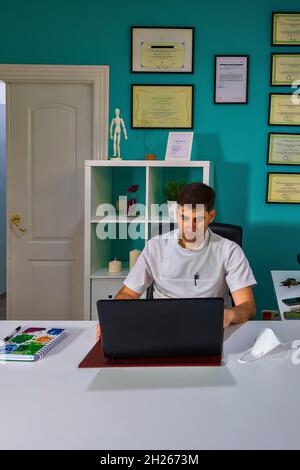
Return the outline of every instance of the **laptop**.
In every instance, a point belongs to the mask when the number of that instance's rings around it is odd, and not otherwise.
[[[111,358],[128,358],[190,356],[222,356],[224,303],[223,298],[179,298],[177,299],[150,299],[128,300],[97,300],[97,306],[103,345],[104,355]]]

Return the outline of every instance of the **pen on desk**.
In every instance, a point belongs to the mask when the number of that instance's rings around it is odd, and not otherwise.
[[[5,342],[12,338],[15,334],[16,333],[23,327],[19,326],[12,332],[12,334],[4,338],[4,342]]]

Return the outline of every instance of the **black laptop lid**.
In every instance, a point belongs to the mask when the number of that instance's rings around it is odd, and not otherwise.
[[[97,305],[105,355],[109,357],[138,357],[181,356],[185,355],[218,356],[222,355],[224,302],[223,298],[190,298],[186,299],[167,299],[113,300],[98,300]]]

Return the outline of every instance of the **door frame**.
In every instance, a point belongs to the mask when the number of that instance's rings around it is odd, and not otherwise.
[[[11,193],[12,189],[11,180],[11,175],[10,128],[11,124],[10,119],[10,84],[17,83],[62,83],[91,84],[93,91],[93,116],[92,121],[93,125],[92,140],[92,155],[86,159],[104,160],[108,159],[108,129],[109,107],[109,66],[84,66],[46,65],[12,64],[0,64],[0,80],[6,83],[6,180],[7,184],[6,193],[7,197],[6,208],[7,213],[6,234],[6,295],[6,320],[11,319],[11,283],[12,269],[11,262],[12,258],[11,254],[12,246],[9,218],[11,211]]]

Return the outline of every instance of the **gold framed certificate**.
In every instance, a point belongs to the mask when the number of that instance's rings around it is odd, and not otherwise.
[[[269,100],[269,125],[294,126],[300,126],[300,101],[299,97],[295,94],[285,93],[271,93]]]
[[[186,128],[193,129],[193,105],[194,85],[154,85],[132,84],[132,100],[131,127],[137,129],[169,129],[178,128],[182,129]]]
[[[287,204],[300,203],[300,173],[268,173],[267,189],[266,200],[267,203],[283,203]]]
[[[300,165],[300,134],[282,133],[269,133],[268,149],[267,164],[274,165]]]
[[[194,27],[137,27],[133,26],[131,29],[131,72],[154,73],[152,72],[167,73],[193,73],[194,41]]]
[[[300,53],[285,53],[279,54],[275,53],[272,54],[271,75],[271,86],[277,86],[292,85],[296,80],[300,80]]]
[[[275,46],[279,45],[294,46],[300,46],[300,12],[292,13],[294,12],[272,12],[272,45]]]

